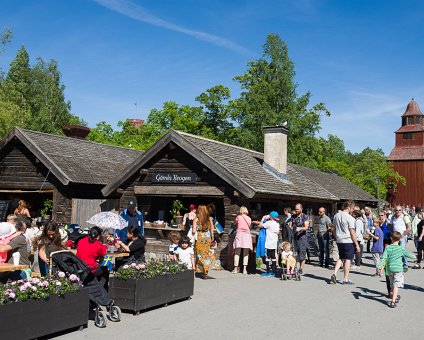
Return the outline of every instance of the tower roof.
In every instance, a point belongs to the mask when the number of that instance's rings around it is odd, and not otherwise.
[[[417,102],[413,99],[408,103],[405,113],[402,116],[402,117],[411,116],[423,115],[422,112],[421,112]]]

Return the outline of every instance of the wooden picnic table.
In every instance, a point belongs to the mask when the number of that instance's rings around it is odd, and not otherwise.
[[[17,265],[6,263],[0,263],[0,272],[7,272],[19,270],[25,269],[30,267],[27,265]]]

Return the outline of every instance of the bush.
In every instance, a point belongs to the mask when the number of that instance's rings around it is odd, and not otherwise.
[[[0,284],[0,305],[32,299],[47,299],[52,295],[62,296],[67,293],[75,292],[81,288],[81,284],[79,278],[75,275],[70,275],[68,279],[63,272],[59,272],[53,276],[42,278],[32,278],[27,280],[9,281],[5,284]]]
[[[167,260],[151,260],[146,263],[137,263],[135,262],[121,266],[116,272],[115,277],[122,280],[133,279],[151,278],[164,275],[171,275],[187,270],[187,266],[177,261]]]

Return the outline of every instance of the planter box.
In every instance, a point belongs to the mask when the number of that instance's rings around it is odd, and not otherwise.
[[[160,276],[148,279],[138,279],[120,280],[116,278],[111,278],[109,282],[109,293],[117,306],[123,309],[130,310],[136,312],[150,308],[167,304],[171,302],[188,298],[193,295],[194,289],[194,274],[193,270],[188,270],[174,275]]]
[[[63,297],[56,296],[52,296],[47,300],[28,300],[21,302],[11,303],[4,305],[0,305],[0,318],[1,322],[0,333],[0,339],[32,339],[77,327],[86,326],[88,322],[89,306],[89,300],[88,289],[82,289],[74,293],[65,294]]]

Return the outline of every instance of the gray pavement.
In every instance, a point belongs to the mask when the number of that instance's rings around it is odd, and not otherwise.
[[[195,279],[195,293],[192,299],[149,311],[136,316],[124,312],[121,323],[108,322],[107,328],[102,329],[96,328],[91,320],[87,329],[63,335],[56,339],[188,339],[244,339],[281,338],[286,337],[298,339],[354,339],[361,338],[384,339],[421,339],[423,322],[421,315],[424,298],[423,292],[424,270],[409,270],[405,277],[405,289],[400,290],[401,300],[396,309],[390,309],[387,305],[385,278],[371,277],[374,271],[370,254],[365,254],[365,265],[351,274],[352,286],[332,285],[329,279],[332,271],[311,265],[306,265],[302,281],[285,281],[253,275],[232,274],[226,271],[213,271],[209,274],[215,279],[205,280]],[[341,271],[337,278],[342,279]],[[412,242],[408,245],[412,251]]]

